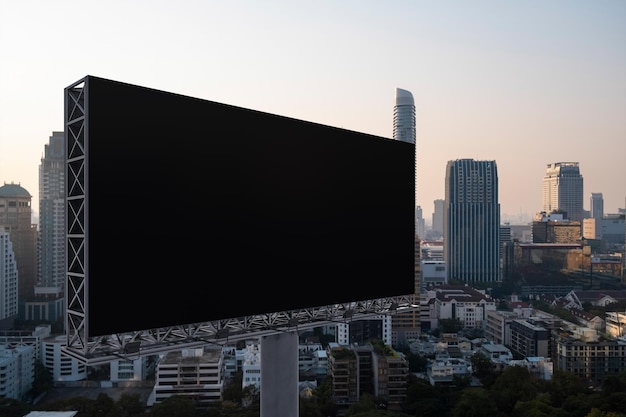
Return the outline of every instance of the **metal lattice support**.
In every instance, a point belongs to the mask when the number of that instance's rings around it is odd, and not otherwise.
[[[351,321],[367,319],[382,315],[391,315],[410,311],[419,307],[412,302],[413,295],[339,304],[328,306],[250,316],[199,323],[138,331],[91,338],[87,341],[79,337],[70,338],[71,343],[63,349],[65,353],[89,365],[97,365],[120,359],[128,359],[171,351],[213,344],[223,345],[227,343],[297,330],[305,330],[332,323],[346,323]]]
[[[175,326],[95,337],[89,337],[87,314],[89,282],[88,271],[88,216],[87,159],[89,111],[88,107],[89,79],[83,78],[65,89],[65,113],[66,171],[67,274],[66,291],[66,323],[67,343],[63,349],[64,353],[88,365],[104,364],[113,360],[132,358],[188,348],[199,347],[210,343],[223,344],[253,337],[259,337],[288,331],[308,329],[326,324],[371,318],[378,315],[402,313],[416,308],[413,295],[400,296],[311,308]]]
[[[66,315],[67,345],[87,352],[86,305],[87,283],[85,262],[87,258],[86,239],[86,213],[85,200],[86,193],[85,162],[86,147],[88,140],[86,132],[87,117],[86,98],[88,91],[87,80],[81,80],[65,89],[65,142],[67,159],[66,164],[66,195],[67,253],[67,278],[65,295],[66,299]]]

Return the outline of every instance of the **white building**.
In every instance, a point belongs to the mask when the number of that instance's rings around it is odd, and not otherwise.
[[[261,377],[261,354],[260,352],[261,346],[260,342],[255,344],[247,344],[244,353],[242,365],[242,388],[252,385],[260,389]]]
[[[501,367],[508,364],[513,358],[511,350],[504,345],[500,344],[487,343],[482,345],[478,350],[479,352],[483,354],[495,364]]]
[[[205,348],[186,349],[170,352],[161,358],[157,367],[155,385],[146,405],[151,406],[162,401],[167,398],[176,395],[192,398],[201,405],[208,403],[222,400],[224,374],[223,369],[223,357],[221,348],[203,347]]]
[[[0,397],[13,398],[11,399],[20,400],[31,390],[34,379],[34,348],[31,346],[24,346],[8,347],[4,345],[0,347]]]
[[[540,357],[528,357],[522,360],[513,360],[509,361],[508,366],[521,366],[527,368],[531,374],[541,379],[546,380],[551,380],[554,372],[554,364],[550,358]]]
[[[117,360],[110,362],[110,381],[115,383],[135,381],[141,381],[145,379],[147,375],[147,362],[148,358],[145,355],[138,358],[127,360]]]
[[[429,318],[438,321],[444,319],[459,319],[465,328],[485,328],[487,317],[487,312],[496,310],[495,301],[483,293],[468,286],[462,286],[442,285],[424,293],[427,298],[422,309],[423,315],[428,312],[437,316]]]
[[[605,312],[605,329],[606,333],[612,337],[621,337],[626,336],[626,312]]]
[[[64,334],[59,336],[49,337],[42,340],[42,345],[41,360],[44,366],[51,374],[54,381],[80,381],[86,379],[87,375],[87,366],[83,363],[63,353],[62,348],[66,346],[67,338]]]
[[[465,360],[460,358],[445,358],[447,359],[431,361],[427,369],[427,373],[428,379],[431,385],[435,385],[445,383],[452,383],[455,376],[460,377],[471,376],[472,370],[471,362]]]

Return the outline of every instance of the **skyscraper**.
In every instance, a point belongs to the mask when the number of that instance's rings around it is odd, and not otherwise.
[[[10,238],[10,234],[6,231],[0,228],[0,251],[3,255],[0,258],[0,330],[9,329],[13,328],[14,321],[18,314],[18,273],[12,245]]]
[[[416,144],[416,121],[414,99],[412,93],[407,90],[396,88],[395,102],[393,116],[393,139],[414,144]],[[416,200],[417,198],[417,165],[416,167]]]
[[[43,295],[59,297],[63,295],[66,270],[65,265],[65,147],[64,131],[55,131],[49,138],[49,143],[45,145],[44,152],[39,169],[39,200],[40,204],[39,225],[40,240],[38,282],[35,291],[37,295]]]
[[[591,218],[596,219],[599,223],[603,219],[604,215],[603,197],[603,193],[595,193],[591,192],[590,209],[590,214]]]
[[[442,235],[443,235],[444,214],[445,200],[441,199],[435,199],[434,202],[434,211],[432,215],[432,230]]]
[[[499,282],[500,208],[498,197],[498,179],[496,161],[478,161],[471,159],[460,159],[447,162],[445,186],[444,229],[444,258],[448,271],[448,279],[459,280],[469,284],[479,282]]]
[[[33,297],[37,273],[37,226],[32,223],[31,194],[19,184],[11,183],[5,183],[0,189],[0,226],[4,226],[4,231],[9,231],[18,271],[18,296],[20,301]]]
[[[404,89],[396,88],[396,94],[394,110],[393,127],[393,139],[415,144],[416,136],[416,128],[415,107],[412,93]]]
[[[395,102],[393,112],[393,139],[396,140],[416,144],[416,128],[415,107],[412,93],[407,90],[396,88]],[[397,314],[392,316],[392,338],[397,342],[404,341],[419,334],[420,330],[420,323],[419,310],[415,310],[410,312]],[[420,247],[420,233],[425,233],[421,206],[416,205],[415,254],[415,293],[412,295],[414,304],[419,304],[420,278],[421,278],[420,267],[421,252]],[[417,165],[416,163],[415,193],[417,198]],[[419,213],[419,219],[417,219]]]
[[[574,221],[582,222],[584,217],[583,204],[583,177],[580,173],[578,162],[558,162],[547,165],[546,173],[543,179],[543,199],[542,210],[547,214],[557,211],[564,212],[564,218]]]

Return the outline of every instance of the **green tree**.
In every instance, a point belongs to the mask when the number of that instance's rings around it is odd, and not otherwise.
[[[198,412],[194,403],[191,399],[180,396],[174,395],[158,403],[153,405],[147,414],[150,417],[195,417],[200,416],[200,413]]]
[[[36,361],[34,368],[34,380],[31,392],[30,393],[31,397],[34,398],[43,393],[48,391],[52,385],[53,378],[50,372],[40,361]]]
[[[119,415],[122,417],[130,417],[139,415],[144,414],[146,406],[142,402],[140,398],[139,394],[122,393],[120,397],[116,403],[117,408],[121,411]]]
[[[10,398],[4,397],[0,397],[0,416],[7,417],[22,417],[28,414],[31,408],[26,404],[17,400]]]
[[[497,409],[494,403],[490,397],[489,393],[486,389],[479,387],[470,387],[463,390],[459,399],[452,408],[451,413],[451,417],[489,417],[493,416],[497,413]]]
[[[527,368],[519,366],[509,366],[498,376],[494,383],[490,388],[490,392],[495,401],[498,410],[506,414],[510,414],[518,401],[529,401],[535,398],[538,392],[537,386],[534,378]]]
[[[460,319],[456,318],[449,319],[439,319],[439,326],[443,333],[457,333],[463,329],[463,323]]]
[[[601,411],[601,410],[597,408],[593,408],[585,417],[626,417],[626,414],[619,412],[613,412]]]
[[[471,356],[470,360],[472,364],[472,369],[474,374],[481,382],[483,386],[488,387],[493,384],[498,375],[499,375],[495,368],[494,364],[487,356],[480,352],[476,352]]]
[[[559,370],[555,370],[551,379],[545,385],[545,391],[550,394],[551,404],[556,407],[561,407],[566,399],[571,396],[576,396],[587,392],[588,391],[582,379],[575,374],[571,372]]]
[[[515,405],[511,417],[573,417],[569,413],[559,408],[551,406],[549,394],[541,394],[536,398],[529,401],[518,401]]]
[[[321,412],[320,408],[313,400],[305,398],[299,397],[299,417],[325,417]]]
[[[226,384],[223,390],[223,399],[226,401],[231,401],[237,404],[241,404],[242,398],[242,388],[243,374],[241,370],[238,370]]]

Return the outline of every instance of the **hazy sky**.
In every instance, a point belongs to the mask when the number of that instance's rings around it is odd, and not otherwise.
[[[0,2],[0,182],[18,182],[33,195],[33,207],[38,210],[38,170],[44,147],[53,131],[63,131],[63,89],[86,74],[391,138],[395,87],[411,91],[415,97],[417,125],[417,201],[429,222],[435,199],[443,198],[446,161],[465,158],[496,161],[499,174],[499,193],[503,219],[528,221],[541,207],[542,180],[547,164],[555,162],[579,162],[584,181],[584,207],[588,210],[591,192],[603,192],[606,213],[615,213],[626,205],[626,6],[625,0],[412,1],[175,1],[38,1],[24,0]]]

